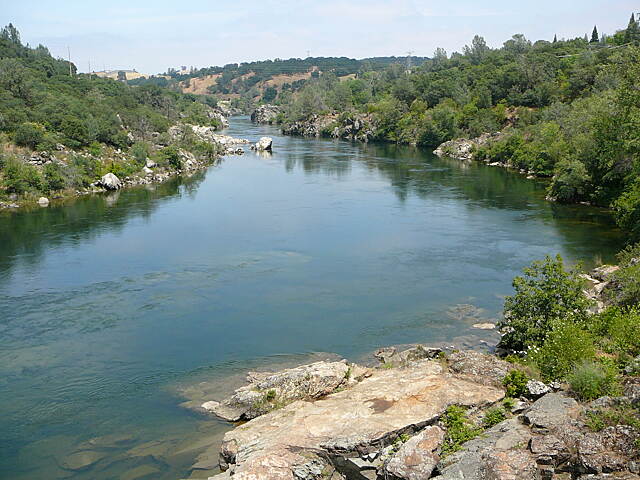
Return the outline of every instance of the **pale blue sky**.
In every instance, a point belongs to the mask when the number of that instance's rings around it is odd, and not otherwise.
[[[595,23],[601,32],[611,32],[626,25],[631,12],[640,10],[640,2],[623,0],[540,0],[534,1],[500,0],[477,2],[469,0],[372,0],[315,0],[238,0],[234,1],[204,0],[101,0],[25,0],[17,1],[1,0],[0,20],[3,24],[14,23],[21,31],[23,40],[33,45],[42,43],[48,46],[54,55],[66,57],[66,46],[70,46],[72,59],[82,71],[87,71],[89,59],[93,69],[133,68],[146,73],[161,72],[172,66],[186,65],[198,67],[271,58],[307,57],[307,50],[314,56],[345,56],[358,58],[387,55],[405,56],[408,50],[419,56],[430,56],[437,47],[444,47],[448,52],[459,51],[476,34],[483,35],[491,46],[499,46],[514,33],[523,33],[530,39],[571,37],[590,33]]]

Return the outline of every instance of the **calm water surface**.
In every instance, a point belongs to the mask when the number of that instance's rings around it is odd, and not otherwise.
[[[262,157],[250,152],[240,157],[230,157],[203,173],[157,186],[83,198],[72,203],[29,212],[0,215],[0,478],[207,478],[207,473],[188,471],[196,456],[205,446],[202,437],[220,435],[229,426],[180,407],[180,391],[205,379],[222,393],[231,376],[262,365],[304,361],[311,352],[334,352],[352,359],[387,344],[449,341],[474,332],[471,323],[497,317],[513,276],[534,259],[559,252],[573,262],[611,261],[624,240],[604,211],[556,205],[544,201],[544,184],[496,168],[439,159],[427,152],[410,148],[284,137],[273,127],[254,126],[245,118],[234,119],[228,133],[255,140],[266,133],[274,138],[274,156]],[[78,458],[76,451],[90,452],[92,466],[71,472]]]

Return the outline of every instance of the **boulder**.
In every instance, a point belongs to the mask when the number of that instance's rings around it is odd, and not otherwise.
[[[250,384],[235,391],[233,395],[222,402],[209,401],[202,404],[202,408],[228,421],[235,421],[252,419],[295,400],[319,398],[328,394],[349,381],[352,370],[346,362],[318,362],[271,374],[255,376],[249,376]]]
[[[390,347],[377,350],[374,354],[374,357],[381,361],[384,365],[396,367],[399,366],[407,366],[414,362],[426,359],[432,359],[437,357],[443,353],[442,349],[433,347],[426,347],[422,345],[418,345],[399,352],[395,347]]]
[[[280,107],[274,105],[266,104],[258,107],[252,112],[251,117],[251,121],[255,123],[264,124],[271,124],[275,122],[276,118],[280,112]]]
[[[559,428],[577,418],[581,411],[579,404],[573,399],[561,393],[550,393],[537,400],[523,415],[525,423],[529,424],[535,430],[542,432],[547,432],[552,428]]]
[[[530,398],[535,399],[539,398],[547,394],[552,392],[552,388],[544,383],[540,381],[534,380],[529,380],[526,385],[527,392],[528,392],[527,396]]]
[[[495,133],[485,133],[478,137],[471,139],[455,139],[441,144],[433,153],[440,157],[450,157],[458,160],[469,161],[473,159],[474,150],[478,147],[483,146],[494,140],[500,139],[501,135],[500,131]],[[502,164],[498,164],[498,166],[503,166]]]
[[[419,480],[429,478],[440,459],[439,454],[439,450],[444,439],[445,432],[440,428],[436,426],[430,426],[404,443],[395,454],[386,461],[383,468],[385,476],[390,475],[393,477],[409,480]]]
[[[50,203],[48,198],[44,197],[40,197],[37,202],[39,206],[43,207],[47,207],[49,204]]]
[[[145,166],[144,168],[143,166],[143,172],[147,175],[153,174],[153,170],[150,168]]]
[[[116,190],[121,188],[122,184],[121,180],[113,173],[107,173],[98,181],[99,185],[108,190]]]
[[[441,475],[433,478],[444,480],[526,479],[537,479],[537,468],[534,456],[526,448],[531,438],[531,432],[515,418],[504,421],[488,430],[482,435],[464,444],[462,450],[456,452],[442,460],[437,467]]]
[[[500,359],[493,355],[485,354],[478,351],[465,351],[455,352],[448,357],[449,366],[450,370],[456,373],[474,376],[485,380],[489,380],[495,385],[502,385],[502,381],[507,374],[514,369],[514,365]]]
[[[314,401],[300,400],[252,420],[225,434],[221,451],[222,464],[234,469],[234,479],[239,480],[254,478],[271,478],[294,479],[294,469],[307,454],[316,454],[323,458],[329,458],[334,466],[356,456],[362,457],[390,445],[403,433],[412,433],[434,423],[451,404],[471,407],[486,406],[504,398],[504,390],[446,373],[439,361],[425,360],[403,370],[385,369],[374,370],[371,376],[350,387]],[[261,476],[267,465],[274,469],[271,476]]]
[[[273,142],[272,138],[268,137],[262,137],[256,144],[252,146],[252,149],[257,151],[260,152],[271,152],[272,150],[272,146]]]
[[[145,163],[146,168],[150,168],[148,169],[154,168],[157,166],[156,162],[148,158],[146,160],[146,165]]]
[[[88,468],[107,456],[107,452],[102,452],[89,450],[75,452],[64,458],[60,465],[64,470],[79,471]]]

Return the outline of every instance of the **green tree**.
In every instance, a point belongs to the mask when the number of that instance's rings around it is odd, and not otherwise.
[[[516,277],[513,282],[515,294],[506,298],[504,306],[504,318],[498,325],[504,334],[500,343],[502,347],[517,351],[525,351],[532,347],[542,345],[553,328],[555,323],[561,322],[578,323],[584,322],[588,315],[589,300],[583,294],[584,281],[579,275],[579,269],[565,270],[563,258],[559,255],[555,258],[547,257],[542,261],[535,261],[531,266],[524,269],[524,275]]]
[[[624,39],[625,43],[635,43],[640,41],[640,26],[636,20],[634,13],[632,13],[629,23],[626,30]]]
[[[15,142],[17,145],[24,146],[35,149],[37,145],[43,141],[45,135],[45,131],[43,127],[34,123],[24,123],[17,128],[15,135]]]
[[[594,26],[594,28],[592,32],[590,43],[599,43],[600,39],[599,34],[597,28],[597,26]]]

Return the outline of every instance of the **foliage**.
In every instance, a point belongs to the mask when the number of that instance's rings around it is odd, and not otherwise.
[[[8,193],[23,194],[29,192],[39,191],[42,186],[42,179],[37,169],[33,165],[26,164],[19,160],[14,158],[9,158],[6,162],[3,171],[3,185]]]
[[[483,418],[483,424],[484,428],[490,428],[500,423],[506,419],[507,415],[506,411],[501,407],[495,407],[487,410]]]
[[[180,153],[178,148],[174,146],[168,146],[161,151],[161,155],[165,162],[173,168],[177,170],[182,169],[182,161]]]
[[[17,145],[29,147],[33,149],[43,141],[45,133],[44,128],[37,124],[28,122],[20,125],[15,132],[15,142]]]
[[[611,298],[616,304],[630,306],[640,304],[640,243],[626,247],[618,256],[619,270],[614,273],[613,280],[616,287],[612,292]]]
[[[48,192],[61,190],[65,188],[66,182],[63,167],[58,163],[51,162],[46,164],[44,168],[44,190]]]
[[[457,405],[453,405],[448,407],[442,419],[443,424],[446,428],[446,433],[442,448],[442,457],[445,457],[461,449],[462,445],[466,442],[478,436],[482,431],[482,429],[472,424],[467,417],[465,408]]]
[[[618,406],[620,407],[608,408],[594,412],[587,413],[587,426],[592,430],[597,432],[601,431],[610,426],[621,425],[628,425],[640,431],[640,412],[632,407],[626,406]]]
[[[527,392],[526,385],[530,379],[523,371],[514,369],[509,372],[504,378],[502,382],[503,385],[506,389],[506,393],[507,397],[514,398],[519,397],[523,395]]]
[[[524,269],[524,276],[516,277],[513,282],[515,294],[506,298],[504,306],[504,319],[498,324],[504,333],[501,342],[503,347],[519,351],[524,351],[531,347],[542,345],[556,322],[582,323],[586,318],[589,302],[582,293],[583,283],[576,268],[565,271],[563,259],[558,255],[555,259],[548,257],[543,261],[536,261],[529,267]]]
[[[584,326],[568,321],[557,321],[541,346],[530,349],[527,354],[528,358],[536,364],[544,380],[549,381],[562,379],[581,361],[594,358],[596,351],[594,339],[590,333],[584,330]]]
[[[604,352],[622,357],[623,360],[630,357],[635,357],[640,355],[640,307],[634,306],[632,307],[613,307],[606,310],[600,314],[593,317],[589,323],[589,327],[595,338],[599,339],[599,346]]]
[[[618,372],[616,366],[609,363],[598,362],[585,360],[575,366],[572,372],[567,376],[567,380],[572,389],[578,396],[581,400],[593,400],[606,395],[613,396],[618,393]]]

